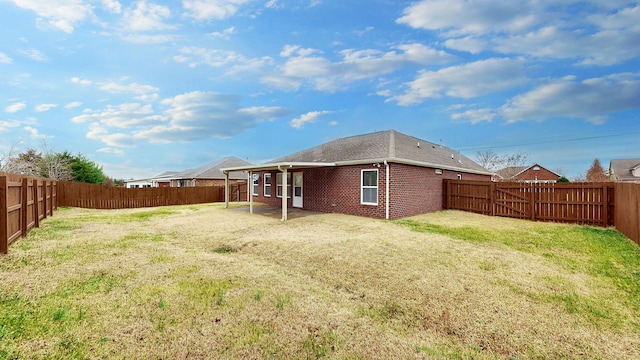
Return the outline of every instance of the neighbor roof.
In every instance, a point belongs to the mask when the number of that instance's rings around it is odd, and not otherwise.
[[[467,157],[452,149],[392,130],[389,130],[337,139],[318,146],[297,152],[274,160],[256,167],[262,169],[272,166],[282,165],[311,166],[336,166],[370,162],[374,163],[386,161],[439,168],[472,173],[489,174],[492,173]]]
[[[171,179],[224,179],[226,175],[220,170],[223,168],[243,166],[251,166],[251,163],[236,157],[230,156],[232,157],[226,157],[214,162],[193,169],[189,169],[169,175]],[[229,179],[245,179],[246,177],[242,172],[231,172]]]
[[[615,175],[615,180],[622,181],[636,181],[640,179],[633,175],[632,171],[640,166],[640,161],[639,157],[634,159],[615,159],[610,161],[610,174]]]
[[[529,166],[518,166],[506,167],[502,169],[496,171],[496,175],[504,179],[510,179],[515,178],[527,170],[536,166],[540,168],[550,172],[560,177],[561,175],[540,165],[536,163]]]

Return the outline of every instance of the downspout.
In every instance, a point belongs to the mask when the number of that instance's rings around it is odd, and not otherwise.
[[[390,167],[387,161],[385,159],[384,164],[386,168],[385,173],[386,179],[385,200],[385,205],[386,207],[385,212],[385,216],[386,220],[389,220],[389,215],[390,209],[389,198],[390,198],[389,194],[390,182],[390,178],[389,171]]]

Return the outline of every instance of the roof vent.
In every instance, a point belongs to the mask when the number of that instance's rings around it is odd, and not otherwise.
[[[417,147],[420,148],[420,142],[417,142]]]

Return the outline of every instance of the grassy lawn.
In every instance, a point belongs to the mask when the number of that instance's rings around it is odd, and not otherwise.
[[[0,257],[0,358],[56,359],[61,358],[183,358],[302,359],[315,358],[382,359],[399,358],[468,359],[592,358],[621,359],[640,358],[640,249],[615,230],[497,218],[452,211],[437,212],[393,222],[331,214],[305,216],[282,223],[278,219],[210,205],[112,211],[62,209],[29,234],[12,245],[8,255]]]

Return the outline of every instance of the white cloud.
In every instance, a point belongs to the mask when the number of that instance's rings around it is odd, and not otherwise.
[[[256,126],[263,121],[268,121],[291,114],[291,110],[279,107],[268,107],[258,106],[243,108],[239,105],[240,97],[236,95],[223,94],[212,92],[204,92],[194,91],[163,100],[162,104],[169,107],[164,113],[170,120],[168,124],[158,126],[136,133],[136,137],[155,143],[164,143],[178,141],[198,140],[212,137],[223,138],[238,134],[245,130]]]
[[[105,126],[120,128],[132,128],[144,126],[151,126],[166,122],[167,119],[162,116],[155,114],[150,104],[144,105],[134,103],[129,103],[116,106],[108,105],[105,109],[94,111],[89,110],[80,115],[76,116],[70,120],[74,123],[80,123],[91,122],[98,123]]]
[[[424,0],[405,8],[403,16],[396,21],[414,28],[436,32],[439,37],[443,39],[443,44],[449,48],[474,54],[487,50],[508,54],[524,54],[529,56],[562,59],[576,59],[578,64],[587,65],[614,65],[640,56],[640,5],[624,1],[589,1],[588,6],[578,0],[557,3],[544,1],[536,2],[521,0],[502,2],[490,0]]]
[[[445,40],[444,45],[449,48],[460,51],[464,51],[468,52],[472,54],[477,54],[481,52],[485,49],[487,45],[487,41],[476,37],[469,36],[467,37]]]
[[[103,7],[108,10],[108,11],[116,14],[120,14],[121,12],[122,6],[119,1],[115,0],[102,0]]]
[[[634,109],[640,109],[640,73],[622,73],[599,78],[594,78],[576,82],[573,77],[568,77],[551,82],[512,99],[500,109],[501,115],[509,122],[532,120],[537,121],[560,118],[581,118],[593,123],[602,123],[607,119],[609,114]]]
[[[144,1],[137,1],[134,8],[126,9],[123,15],[123,20],[125,23],[125,29],[138,32],[143,31],[152,31],[172,29],[176,27],[165,23],[163,21],[171,16],[171,12],[168,7],[147,2],[143,0]]]
[[[57,104],[42,104],[35,106],[35,111],[38,112],[44,112],[49,110],[58,106]]]
[[[302,115],[297,118],[293,119],[290,123],[291,127],[298,129],[302,128],[305,124],[312,123],[316,122],[320,116],[333,113],[330,111],[313,111]]]
[[[64,106],[66,108],[64,109],[70,110],[74,108],[76,108],[82,105],[82,102],[76,101],[69,103]]]
[[[23,50],[19,52],[22,53],[22,54],[35,61],[39,61],[43,62],[48,60],[46,56],[41,52],[39,50],[31,49],[29,50]]]
[[[26,126],[25,125],[24,130],[30,133],[30,137],[33,139],[42,139],[53,138],[53,136],[49,136],[42,134],[39,133],[38,129],[34,128],[30,126]]]
[[[230,27],[225,29],[221,32],[216,32],[210,33],[211,36],[221,38],[228,39],[229,37],[229,35],[233,34],[235,31],[235,27]]]
[[[459,113],[452,114],[451,119],[458,121],[466,121],[472,124],[476,124],[482,122],[492,122],[496,115],[495,110],[486,108],[481,109],[472,109]]]
[[[92,123],[86,136],[88,139],[95,140],[102,142],[108,146],[113,147],[134,147],[136,142],[132,136],[128,134],[120,133],[110,134],[106,128],[102,126],[98,123]]]
[[[176,40],[177,36],[172,35],[160,34],[156,34],[152,35],[148,34],[126,34],[120,36],[121,39],[128,42],[136,44],[157,44],[164,43]]]
[[[15,103],[6,107],[5,108],[5,112],[10,113],[15,113],[22,110],[26,108],[26,103],[22,102],[18,102],[16,103]]]
[[[11,64],[13,60],[13,59],[9,57],[9,56],[4,53],[0,52],[0,64]]]
[[[100,153],[114,154],[117,155],[124,155],[124,151],[120,149],[117,149],[109,147],[104,147],[106,148],[101,148],[97,150],[96,151]]]
[[[182,5],[186,11],[186,15],[198,20],[224,19],[233,16],[237,11],[240,6],[250,1],[248,0],[182,0]]]
[[[401,105],[409,105],[419,103],[428,98],[440,98],[444,96],[467,99],[502,90],[508,89],[522,84],[527,81],[525,68],[520,60],[501,58],[484,60],[453,67],[444,68],[437,71],[421,71],[415,80],[406,84],[408,88],[404,94],[392,97],[388,100],[396,101]]]
[[[109,105],[99,110],[84,110],[82,114],[72,118],[72,123],[91,123],[87,136],[90,139],[101,141],[109,147],[130,147],[141,141],[153,143],[170,143],[178,141],[189,141],[210,138],[222,138],[236,135],[265,121],[271,121],[292,114],[291,110],[287,108],[262,106],[243,107],[239,105],[241,98],[235,95],[196,91],[165,99],[160,102],[166,109],[156,112],[150,104],[130,103],[121,104],[117,106]]]
[[[341,61],[333,62],[326,58],[317,55],[319,51],[312,49],[304,49],[297,46],[286,45],[280,54],[289,59],[278,68],[278,73],[262,77],[262,82],[275,86],[290,88],[296,84],[308,83],[317,90],[332,92],[347,86],[355,81],[374,77],[390,73],[409,65],[426,65],[441,64],[453,60],[454,56],[418,43],[397,45],[387,52],[371,49],[358,50],[348,49],[340,51]]]
[[[128,93],[138,95],[133,98],[142,101],[153,101],[157,99],[157,92],[160,90],[154,86],[134,83],[125,84],[111,81],[107,82],[99,83],[99,89],[110,93],[119,94]]]
[[[174,62],[186,64],[190,67],[196,67],[200,65],[205,65],[216,68],[221,67],[229,67],[225,74],[232,75],[245,72],[251,72],[256,71],[268,64],[272,63],[273,59],[269,57],[255,58],[247,58],[242,55],[232,51],[219,50],[194,47],[185,47],[179,50],[181,54],[173,57]]]
[[[447,36],[461,36],[489,32],[496,32],[508,30],[521,30],[529,28],[537,21],[536,16],[538,12],[535,8],[535,2],[523,0],[504,1],[484,0],[424,0],[405,8],[403,17],[396,19],[398,23],[405,24],[415,28],[430,30],[445,31]]]
[[[0,133],[5,132],[7,132],[10,128],[14,128],[20,126],[21,124],[20,122],[16,121],[12,121],[0,120]]]
[[[39,0],[10,0],[18,7],[35,12],[38,16],[37,22],[40,26],[53,28],[68,33],[72,33],[74,29],[74,25],[93,15],[91,5],[86,3],[82,0],[49,0],[45,1]]]
[[[69,80],[73,83],[81,85],[91,85],[93,82],[91,80],[81,79],[77,77],[73,77]]]
[[[284,8],[284,5],[280,4],[279,4],[277,0],[269,0],[264,4],[265,8],[279,9]]]

